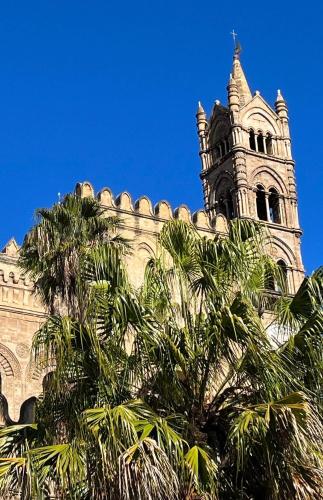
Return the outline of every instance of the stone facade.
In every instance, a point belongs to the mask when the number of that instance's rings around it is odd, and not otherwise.
[[[260,219],[268,226],[273,240],[268,245],[268,252],[285,268],[289,292],[295,293],[304,275],[300,249],[300,231],[298,219],[294,166],[291,152],[286,103],[279,91],[274,111],[257,92],[252,96],[236,50],[228,88],[228,106],[223,106],[216,101],[209,119],[200,103],[197,114],[197,124],[202,166],[201,176],[205,208],[192,215],[184,204],[173,211],[168,202],[162,201],[153,207],[151,201],[144,196],[134,202],[126,191],[115,198],[108,188],[102,189],[97,196],[102,205],[107,208],[107,214],[118,215],[122,220],[122,235],[132,243],[132,252],[127,261],[131,278],[136,287],[142,282],[145,264],[149,258],[156,254],[158,236],[165,221],[175,218],[194,223],[201,234],[212,237],[215,232],[226,233],[228,220],[234,217]],[[33,292],[33,285],[17,266],[19,248],[12,238],[0,254],[0,359],[1,391],[8,403],[8,412],[11,418],[17,421],[22,403],[32,396],[37,396],[41,390],[44,372],[30,361],[29,353],[33,335],[46,316],[45,312]],[[88,181],[76,185],[76,193],[81,196],[94,196],[94,189]]]
[[[18,248],[14,240],[11,240],[0,254],[0,361],[1,391],[8,402],[8,411],[11,418],[18,421],[21,404],[27,399],[39,393],[41,385],[41,375],[30,361],[30,348],[33,335],[45,317],[44,309],[33,293],[33,284],[24,276],[17,266],[17,254]]]

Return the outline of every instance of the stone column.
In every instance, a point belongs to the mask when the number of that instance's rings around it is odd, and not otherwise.
[[[278,206],[280,222],[281,225],[286,225],[286,210],[284,197],[282,195],[278,195]]]
[[[265,192],[265,199],[266,207],[267,221],[272,222],[271,219],[270,215],[269,200],[269,193],[267,192]]]
[[[234,169],[234,177],[236,193],[237,204],[235,212],[238,217],[249,216],[249,213],[246,194],[248,185],[247,181],[246,162],[245,154],[241,151],[237,151],[233,157]]]
[[[258,192],[257,188],[256,188],[252,189],[252,190],[254,198],[255,215],[255,218],[259,220],[258,214],[257,203],[257,190]]]

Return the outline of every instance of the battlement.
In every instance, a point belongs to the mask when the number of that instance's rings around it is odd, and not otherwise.
[[[125,191],[115,197],[110,189],[106,187],[100,190],[96,196],[93,186],[89,181],[77,183],[75,189],[75,193],[82,197],[92,197],[97,199],[104,207],[120,214],[124,214],[128,216],[148,218],[158,223],[168,221],[174,219],[182,220],[195,226],[198,231],[206,232],[215,233],[213,232],[227,233],[228,229],[226,218],[220,213],[216,218],[212,225],[206,211],[202,209],[191,213],[187,205],[183,204],[173,210],[168,201],[162,200],[154,205],[150,199],[145,195],[134,201],[129,193]]]

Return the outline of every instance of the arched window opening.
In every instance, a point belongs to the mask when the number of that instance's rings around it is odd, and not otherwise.
[[[281,272],[281,280],[283,288],[283,291],[288,292],[288,286],[287,271],[287,267],[285,262],[281,259],[277,262]],[[282,292],[281,287],[279,284],[277,287],[277,291]]]
[[[280,224],[281,222],[280,211],[279,200],[279,196],[276,190],[277,189],[271,188],[269,191],[269,200],[268,198],[269,206],[269,211],[270,221],[274,223]]]
[[[226,208],[226,207],[223,196],[221,196],[218,201],[217,204],[217,213],[220,214],[225,215],[223,216],[227,217]]]
[[[230,220],[234,218],[235,214],[234,213],[234,208],[233,199],[232,195],[230,191],[228,191],[227,194],[227,216]]]
[[[232,195],[229,189],[226,193],[220,196],[216,204],[216,210],[218,214],[222,214],[223,215],[229,220],[230,220],[235,217],[234,216],[234,207]]]
[[[266,290],[273,291],[276,289],[274,276],[269,266],[266,266],[264,272],[264,287]]]
[[[214,209],[216,202],[215,197],[215,193],[213,189],[210,193],[209,198],[209,207],[210,209]]]
[[[256,199],[257,211],[258,219],[265,221],[267,221],[267,217],[266,200],[264,189],[261,185],[257,185]]]
[[[267,154],[272,155],[273,153],[273,145],[272,136],[268,133],[266,137],[266,148]]]
[[[251,129],[249,132],[249,143],[250,149],[256,151],[256,145],[255,134],[253,130]]]
[[[264,153],[265,152],[264,147],[264,138],[261,132],[257,135],[257,140],[258,152]]]

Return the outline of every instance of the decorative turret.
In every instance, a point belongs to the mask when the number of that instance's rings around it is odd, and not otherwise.
[[[199,136],[204,135],[207,125],[207,117],[204,109],[200,101],[198,101],[198,107],[196,115],[197,123],[198,134]]]
[[[288,121],[288,110],[286,102],[283,97],[279,88],[277,92],[277,97],[275,103],[275,110],[281,121],[282,125],[283,138],[285,147],[285,152],[288,158],[291,158],[291,148],[290,133]]]
[[[208,146],[207,142],[207,127],[208,125],[207,116],[203,107],[199,100],[198,107],[196,116],[197,122],[197,127],[199,139],[200,147],[200,154],[202,165],[202,170],[206,170],[208,168],[208,164],[206,151]]]
[[[275,103],[275,108],[276,112],[280,118],[284,118],[288,119],[288,110],[286,102],[283,97],[280,90],[278,89],[277,93],[277,97]]]

